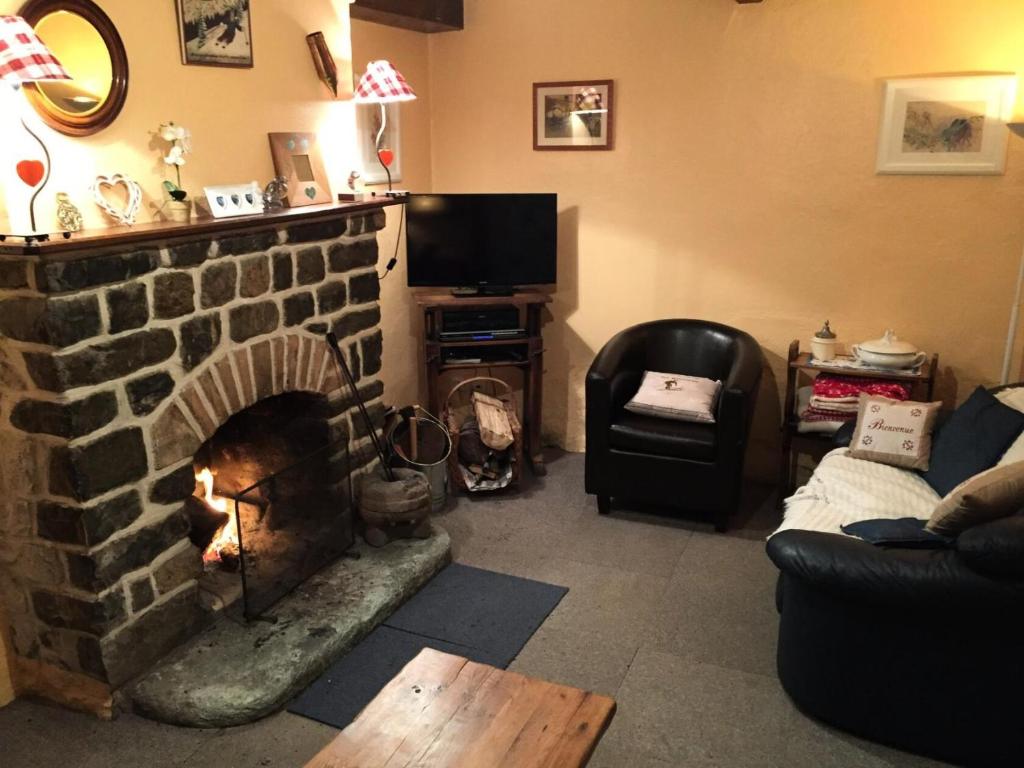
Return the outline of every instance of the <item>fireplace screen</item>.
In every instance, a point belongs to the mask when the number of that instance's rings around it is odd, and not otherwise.
[[[289,394],[266,399],[228,420],[195,456],[197,492],[189,501],[193,543],[202,548],[205,572],[199,586],[219,598],[225,608],[240,596],[243,616],[248,620],[261,616],[270,606],[345,551],[353,541],[347,437],[330,440],[330,426],[323,414],[326,405],[317,395]]]

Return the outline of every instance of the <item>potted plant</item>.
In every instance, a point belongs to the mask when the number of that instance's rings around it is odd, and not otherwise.
[[[188,195],[187,191],[181,188],[181,167],[186,163],[186,155],[191,152],[191,135],[188,129],[171,121],[160,124],[159,137],[169,143],[170,147],[168,153],[163,159],[165,164],[173,167],[176,175],[176,183],[169,180],[164,181],[164,186],[171,198],[164,206],[165,214],[170,221],[188,223],[191,217],[191,201],[187,199]]]

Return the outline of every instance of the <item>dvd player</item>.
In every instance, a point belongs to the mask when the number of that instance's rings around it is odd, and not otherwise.
[[[526,333],[525,329],[521,328],[513,329],[491,329],[476,331],[446,332],[441,332],[441,339],[444,341],[481,341],[522,337],[525,337]]]

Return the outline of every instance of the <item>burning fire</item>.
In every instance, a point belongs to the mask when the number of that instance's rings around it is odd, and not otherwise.
[[[203,554],[203,561],[205,565],[214,565],[220,563],[224,558],[223,554],[229,554],[237,557],[239,550],[239,540],[235,516],[232,514],[224,525],[220,528]],[[204,487],[204,500],[208,506],[218,512],[226,513],[228,509],[228,499],[213,495],[213,474],[209,468],[203,468],[195,477]]]

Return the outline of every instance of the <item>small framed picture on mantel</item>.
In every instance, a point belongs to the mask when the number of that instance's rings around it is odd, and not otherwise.
[[[538,150],[611,150],[614,146],[614,84],[612,80],[593,80],[591,81],[543,82],[533,84],[533,149]]]

